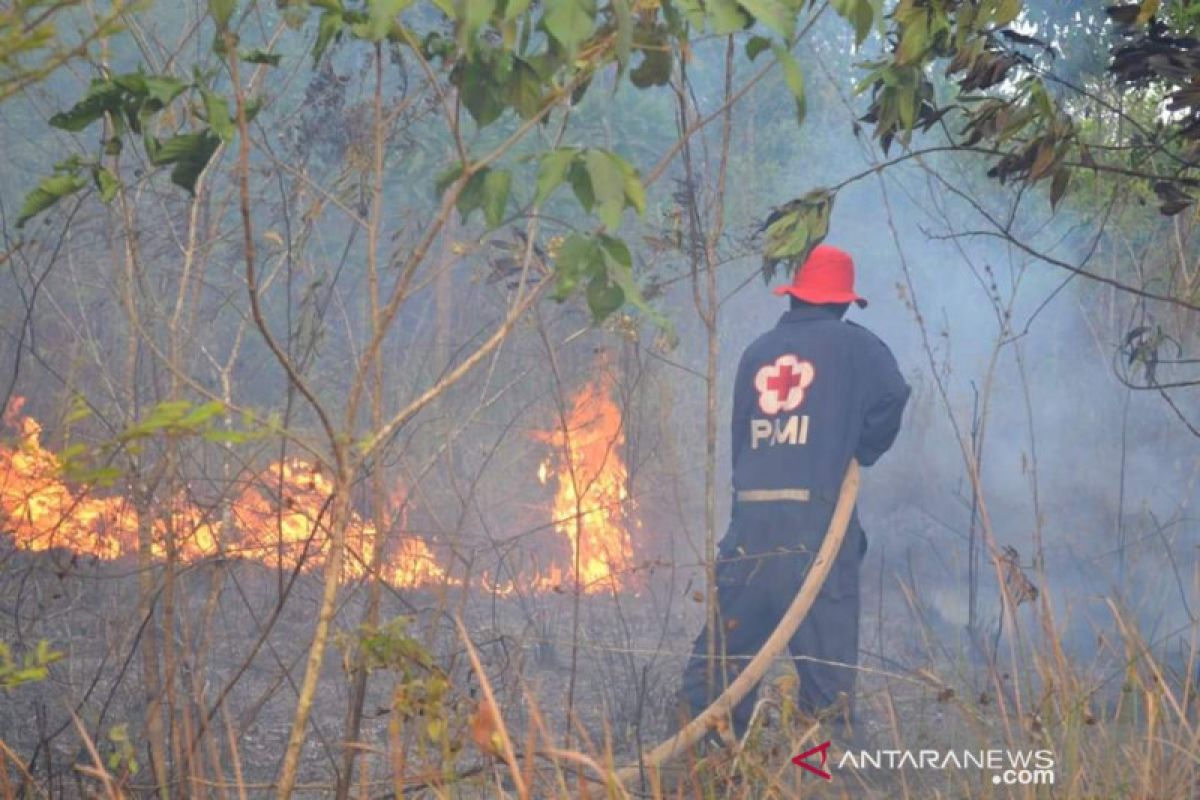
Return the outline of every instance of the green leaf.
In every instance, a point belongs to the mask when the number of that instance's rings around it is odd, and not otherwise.
[[[200,145],[201,133],[188,133],[186,134],[179,134],[155,145],[151,159],[154,164],[160,166],[176,163],[182,158],[186,157]]]
[[[871,4],[871,0],[833,0],[832,5],[836,12],[852,24],[855,32],[856,46],[860,46],[869,34],[874,18],[874,11]]]
[[[111,202],[115,197],[120,186],[120,183],[114,174],[106,168],[97,168],[94,175],[97,187],[100,193],[101,200],[105,203]]]
[[[537,115],[541,111],[542,105],[541,80],[535,69],[526,61],[518,57],[514,57],[513,69],[508,80],[506,98],[508,104],[515,109],[523,119],[529,119]]]
[[[177,422],[177,427],[187,429],[194,429],[199,428],[212,419],[225,411],[225,405],[218,401],[210,401],[194,407],[183,417]]]
[[[236,8],[236,0],[209,0],[209,9],[219,31],[224,31],[227,27],[230,20]]]
[[[143,72],[134,72],[118,75],[113,77],[113,83],[123,91],[135,96],[142,97],[147,94],[146,77]]]
[[[250,51],[239,54],[239,58],[246,63],[260,64],[264,64],[272,66],[278,66],[282,58],[281,54],[270,53],[260,49]]]
[[[617,163],[624,177],[624,192],[627,205],[631,206],[639,216],[645,212],[646,202],[645,188],[636,169],[622,158],[613,154],[613,158]]]
[[[435,186],[437,196],[440,197],[463,173],[463,164],[455,164],[441,173],[436,179]]]
[[[71,173],[54,175],[45,179],[31,192],[27,195],[15,223],[18,228],[23,227],[28,220],[51,207],[64,197],[71,195],[86,186],[86,180],[78,174]]]
[[[460,46],[466,50],[480,28],[487,23],[495,11],[495,0],[463,0],[460,18],[462,23]]]
[[[535,200],[534,205],[540,207],[546,201],[556,188],[564,182],[569,168],[580,151],[575,148],[561,148],[543,154],[539,162]]]
[[[487,174],[492,171],[486,167],[467,179],[467,184],[462,187],[462,191],[458,193],[458,198],[455,204],[462,219],[464,225],[471,212],[484,206],[485,190],[484,186],[487,181]]]
[[[702,31],[705,24],[705,9],[699,0],[674,0],[674,5],[678,7],[691,27],[697,31]]]
[[[925,53],[928,42],[928,35],[927,20],[924,14],[916,16],[904,27],[896,53],[896,62],[900,65],[907,65],[918,61]]]
[[[601,249],[607,262],[609,279],[623,291],[624,302],[632,305],[649,318],[661,329],[666,330],[670,329],[670,323],[663,315],[654,309],[646,302],[641,290],[634,279],[632,269],[632,256],[625,242],[612,236],[602,235],[599,238]]]
[[[625,180],[625,191],[627,203],[632,207],[639,216],[645,214],[646,202],[646,198],[645,189],[640,177],[636,175],[627,176]]]
[[[673,56],[667,39],[660,31],[638,42],[642,56],[641,63],[629,73],[631,83],[638,88],[665,85],[670,81],[673,67]]]
[[[775,258],[785,258],[799,256],[807,250],[810,237],[810,231],[807,219],[799,212],[793,212],[770,226],[767,230],[767,246],[764,251],[769,256]]]
[[[317,37],[313,49],[313,58],[314,64],[318,63],[334,38],[340,34],[344,26],[343,14],[339,11],[326,10],[320,17]]]
[[[135,431],[139,434],[156,432],[172,425],[182,419],[192,407],[192,402],[185,400],[162,401],[154,406],[144,418],[133,425],[126,433]]]
[[[157,165],[175,164],[170,177],[172,181],[194,195],[196,182],[222,140],[209,129],[195,133],[180,134],[170,138],[157,147],[151,161]]]
[[[48,666],[64,657],[63,653],[51,649],[49,643],[44,640],[40,640],[33,651],[27,653],[19,665],[7,644],[0,642],[0,689],[13,690],[22,684],[44,680],[48,674]]]
[[[572,58],[579,45],[592,34],[595,10],[593,0],[546,0],[543,24],[548,32],[568,54]]]
[[[766,281],[770,281],[779,262],[787,261],[795,265],[803,262],[813,247],[820,243],[828,233],[828,224],[835,196],[825,189],[816,189],[797,199],[791,201],[773,213],[775,220],[766,228],[766,239],[763,250],[762,274]]]
[[[231,116],[227,100],[220,95],[202,87],[201,94],[205,108],[205,116],[210,127],[221,139],[227,142],[233,139],[235,132],[235,126]]]
[[[81,395],[76,395],[72,398],[70,410],[63,420],[68,425],[91,417],[93,412],[91,408],[86,401]],[[76,447],[82,447],[80,444]]]
[[[620,164],[611,153],[597,149],[590,149],[585,153],[584,159],[599,217],[609,230],[614,230],[619,227],[622,214],[625,204],[625,176]]]
[[[757,55],[766,50],[770,49],[771,45],[770,40],[765,37],[759,36],[754,36],[747,41],[745,47],[745,52],[748,59],[753,62]]]
[[[367,0],[367,21],[353,25],[353,33],[360,38],[373,42],[381,42],[386,39],[394,24],[396,16],[410,4],[411,0]]]
[[[589,282],[586,295],[588,305],[593,317],[593,321],[597,323],[601,322],[624,304],[625,300],[625,293],[617,284],[609,282],[606,277],[596,277]]]
[[[215,428],[204,431],[201,436],[204,440],[215,443],[230,444],[242,444],[252,440],[255,437],[250,433],[242,431],[221,429]]]
[[[560,247],[554,264],[556,284],[554,298],[560,302],[566,299],[575,291],[581,277],[586,274],[594,272],[593,266],[599,259],[595,241],[591,238],[578,234],[570,234]]]
[[[505,210],[509,195],[511,183],[511,173],[507,170],[489,170],[484,179],[482,190],[482,204],[486,222],[489,228],[496,228],[503,222]]]
[[[710,0],[707,4],[708,15],[712,25],[713,33],[720,35],[726,35],[742,30],[749,24],[750,20],[734,0]]]
[[[503,18],[506,21],[513,21],[527,10],[531,4],[531,0],[508,0],[505,6]]]
[[[1052,100],[1042,81],[1038,80],[1032,83],[1030,87],[1030,97],[1033,105],[1045,123],[1049,123],[1053,121],[1056,115],[1055,108]]]
[[[895,90],[897,113],[901,129],[910,132],[915,122],[917,102],[917,95],[915,90],[903,88],[899,88]]]
[[[742,8],[750,13],[755,19],[786,39],[790,39],[794,32],[795,17],[794,13],[777,0],[737,0]]]
[[[48,119],[51,126],[64,130],[74,132],[81,131],[108,112],[120,111],[125,93],[114,81],[95,80],[91,84],[83,99],[67,111],[55,114]]]
[[[169,76],[146,76],[144,82],[145,92],[148,97],[156,101],[165,107],[187,88],[187,84]]]
[[[583,160],[578,159],[572,162],[568,171],[568,179],[579,203],[586,211],[590,213],[596,202],[590,176]]]
[[[870,33],[871,27],[874,21],[875,12],[871,0],[857,0],[851,15],[851,21],[855,29],[856,45],[861,45]]]
[[[773,51],[781,65],[787,85],[795,100],[797,117],[797,123],[802,124],[806,115],[806,105],[805,84],[802,71],[799,64],[791,53],[786,47],[777,44],[773,46]]]
[[[610,273],[614,271],[632,271],[632,255],[626,243],[617,237],[601,233],[598,237],[599,244],[609,261]]]
[[[480,127],[486,126],[500,117],[505,107],[502,101],[502,87],[497,86],[494,81],[494,71],[489,65],[473,62],[463,66],[460,72],[460,98],[472,117]]]
[[[1000,0],[993,15],[993,22],[998,27],[1006,26],[1015,20],[1020,13],[1022,6],[1021,0]]]

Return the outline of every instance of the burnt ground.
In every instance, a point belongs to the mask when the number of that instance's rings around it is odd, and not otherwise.
[[[480,694],[453,620],[461,614],[494,686],[519,750],[527,739],[535,715],[560,743],[566,741],[567,699],[573,688],[571,745],[624,763],[671,731],[678,674],[701,622],[704,605],[695,598],[696,577],[676,570],[647,574],[639,588],[608,597],[549,591],[501,596],[474,589],[384,591],[381,619],[407,618],[407,634],[427,648],[449,683],[444,737],[429,737],[431,717],[418,709],[403,719],[409,781],[418,784],[438,762],[472,777],[456,785],[452,797],[495,797],[487,758],[471,740],[469,725]],[[59,796],[76,796],[84,790],[72,765],[89,760],[71,721],[72,710],[118,772],[122,747],[113,735],[126,725],[132,741],[142,743],[142,665],[133,645],[148,633],[137,613],[137,574],[131,564],[91,562],[62,552],[35,554],[6,552],[0,586],[0,638],[22,653],[44,639],[64,655],[45,681],[19,686],[0,701],[0,736]],[[228,713],[210,717],[203,779],[216,784],[234,779],[229,735],[237,740],[237,765],[251,796],[268,793],[286,743],[295,696],[320,594],[320,580],[302,573],[288,590],[287,577],[251,562],[201,563],[182,569],[177,593],[179,672],[178,712],[196,726],[221,695]],[[987,747],[1015,740],[1011,725],[1005,734],[994,688],[969,645],[934,607],[911,606],[883,566],[866,563],[864,577],[858,747]],[[353,586],[344,593],[313,716],[301,780],[309,796],[325,796],[341,759],[339,743],[350,693],[346,671],[367,594]],[[429,674],[400,649],[383,655],[369,682],[360,743],[370,768],[369,797],[388,795],[389,734],[398,697],[417,706]],[[924,790],[971,794],[987,777],[974,772],[855,772],[851,791],[845,782],[808,790],[880,797]],[[793,721],[780,731],[778,707],[766,704],[767,731],[755,738],[758,767],[795,786],[805,775],[788,762],[804,727]],[[1032,711],[1016,726],[1015,741],[1032,749],[1043,743]],[[133,749],[140,766],[128,783],[136,788],[149,760],[141,744]],[[773,687],[786,685],[787,667],[779,664],[764,696],[779,697]],[[290,593],[262,644],[259,633],[275,613],[281,590]],[[1093,695],[1093,713],[1103,714],[1108,693]],[[1018,684],[1032,675],[1005,673],[1000,680]],[[212,761],[223,763],[225,775],[213,775]],[[211,631],[202,641],[205,618]]]
[[[636,741],[651,742],[664,734],[680,657],[690,646],[698,603],[680,598],[669,604],[652,587],[614,597],[584,596],[578,600],[578,647],[572,648],[576,603],[569,590],[500,596],[452,586],[443,591],[386,589],[382,597],[381,620],[407,619],[407,635],[426,646],[449,680],[450,739],[466,741],[465,723],[478,705],[479,690],[453,620],[459,613],[474,640],[515,735],[528,729],[532,709],[526,699],[535,696],[546,726],[563,732],[572,665],[576,668],[574,710],[585,731],[603,743],[606,723],[617,753],[632,753]],[[86,756],[70,718],[74,710],[106,758],[119,750],[109,733],[125,724],[137,743],[144,709],[142,663],[133,646],[148,634],[137,613],[137,573],[134,564],[99,562],[64,552],[34,554],[6,551],[0,588],[0,638],[22,654],[44,639],[64,655],[43,682],[20,685],[0,701],[0,739],[28,760],[34,773],[71,797],[76,786],[72,766]],[[224,692],[243,777],[250,787],[272,781],[282,755],[322,585],[317,576],[300,574],[289,590],[286,577],[252,562],[196,564],[182,569],[175,602],[181,623],[174,637],[179,654],[180,710],[187,706],[194,725]],[[365,604],[366,590],[352,587],[344,592],[315,707],[301,782],[319,787],[332,779],[349,696],[346,667]],[[418,685],[432,673],[401,656],[372,671],[360,741],[373,761],[384,762],[370,750],[386,750],[395,690],[406,683],[406,665]],[[232,774],[223,714],[211,719],[220,756]],[[477,748],[468,744],[455,761],[464,772],[486,761]],[[281,590],[289,592],[269,635],[259,644],[260,632],[275,612]],[[201,642],[204,618],[211,619],[209,636]],[[146,768],[148,754],[138,747],[139,767]]]

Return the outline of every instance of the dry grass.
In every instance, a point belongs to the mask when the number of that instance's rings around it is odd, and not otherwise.
[[[515,682],[512,692],[495,691],[488,678],[488,668],[460,620],[456,629],[479,686],[468,703],[444,702],[444,736],[432,730],[428,706],[415,715],[411,697],[395,690],[387,737],[378,744],[358,743],[365,754],[353,797],[670,798],[1016,798],[1200,798],[1200,728],[1195,684],[1168,670],[1116,605],[1110,603],[1116,642],[1125,654],[1121,685],[1074,664],[1062,648],[1048,603],[1020,611],[1036,622],[1036,645],[1015,636],[996,666],[971,669],[940,659],[912,671],[861,667],[857,750],[1049,750],[1054,758],[1053,785],[1008,786],[992,784],[993,771],[973,769],[838,769],[843,750],[836,740],[830,751],[831,780],[826,781],[790,763],[791,756],[831,738],[828,725],[797,714],[789,699],[795,675],[786,669],[765,681],[754,724],[744,740],[727,749],[689,754],[660,771],[643,771],[639,779],[622,783],[615,774],[631,763],[632,745],[605,717],[596,726],[564,721],[542,710],[554,704],[520,674],[498,676]],[[146,796],[145,770],[134,772],[109,743],[92,742],[83,724],[77,724],[76,792],[108,798]],[[226,716],[214,735],[221,739],[221,763],[181,779],[176,796],[246,798],[272,795],[272,782],[247,780],[242,764],[249,759]],[[54,792],[26,769],[24,758],[0,741],[0,800],[64,795],[61,784]],[[331,796],[332,783],[310,782],[300,786],[301,796]],[[1197,675],[1195,627],[1184,675]]]

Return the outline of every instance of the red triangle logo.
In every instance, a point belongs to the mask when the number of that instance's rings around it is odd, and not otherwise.
[[[795,756],[791,759],[792,763],[817,775],[826,780],[832,780],[831,774],[824,769],[827,759],[827,752],[831,744],[830,740],[823,743]],[[819,765],[810,764],[808,759],[815,755],[819,755],[820,759]]]

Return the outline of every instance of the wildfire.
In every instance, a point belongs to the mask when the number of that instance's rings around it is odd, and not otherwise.
[[[536,438],[554,445],[556,453],[539,465],[538,478],[544,485],[552,476],[557,486],[553,507],[554,527],[571,542],[572,572],[588,593],[618,589],[634,558],[628,525],[632,502],[627,493],[628,473],[620,452],[625,440],[620,410],[611,397],[611,388],[606,378],[599,378],[585,385],[575,396],[560,428],[537,433]]]
[[[328,549],[330,481],[315,466],[297,458],[274,463],[245,483],[230,503],[224,522],[180,494],[166,504],[140,514],[127,497],[90,497],[86,487],[71,488],[63,479],[61,459],[41,445],[41,426],[35,419],[18,415],[22,404],[19,397],[4,414],[5,425],[18,431],[15,447],[0,446],[0,520],[19,548],[31,551],[64,549],[110,562],[137,553],[142,535],[148,536],[152,557],[166,558],[168,540],[174,539],[176,558],[185,564],[219,556],[257,561],[269,566],[310,571],[324,565]],[[384,579],[398,587],[445,584],[449,579],[424,540],[405,535],[385,555],[383,566]],[[346,577],[361,577],[368,572],[378,538],[374,525],[352,513],[347,528],[347,555],[342,573]],[[399,504],[400,522],[404,520],[403,503]]]
[[[135,555],[145,541],[153,558],[166,559],[170,542],[176,562],[191,563],[218,557],[254,561],[275,569],[312,571],[325,566],[329,548],[333,483],[316,465],[296,458],[274,462],[258,473],[249,473],[232,488],[228,499],[203,506],[186,491],[139,506],[130,495],[99,496],[86,485],[73,485],[64,478],[62,460],[41,444],[42,426],[34,419],[20,413],[24,402],[16,397],[5,411],[2,424],[16,436],[0,443],[0,533],[10,536],[19,550],[38,551],[62,549],[108,562]],[[625,520],[631,506],[626,490],[627,472],[619,451],[625,442],[620,413],[609,394],[607,382],[595,381],[585,386],[573,400],[563,429],[536,433],[536,438],[552,445],[555,452],[539,466],[540,483],[556,482],[552,513],[555,529],[571,543],[571,565],[542,564],[536,573],[501,582],[483,574],[477,581],[484,590],[510,595],[520,588],[557,592],[577,585],[590,594],[620,588],[633,555]],[[380,541],[386,542],[380,561],[382,578],[395,587],[462,585],[422,538],[410,535],[379,536],[374,523],[352,512],[347,525],[343,578],[361,578],[370,572]],[[405,530],[407,506],[401,492],[390,503],[394,530]]]
[[[6,525],[23,549],[42,551],[60,547],[106,559],[114,559],[131,550],[124,534],[131,530],[136,544],[137,518],[120,498],[96,499],[72,492],[58,477],[60,466],[58,459],[40,445],[41,426],[32,418],[15,416],[22,404],[19,398],[5,414],[5,421],[17,430],[18,440],[16,448],[0,447],[0,501]]]

